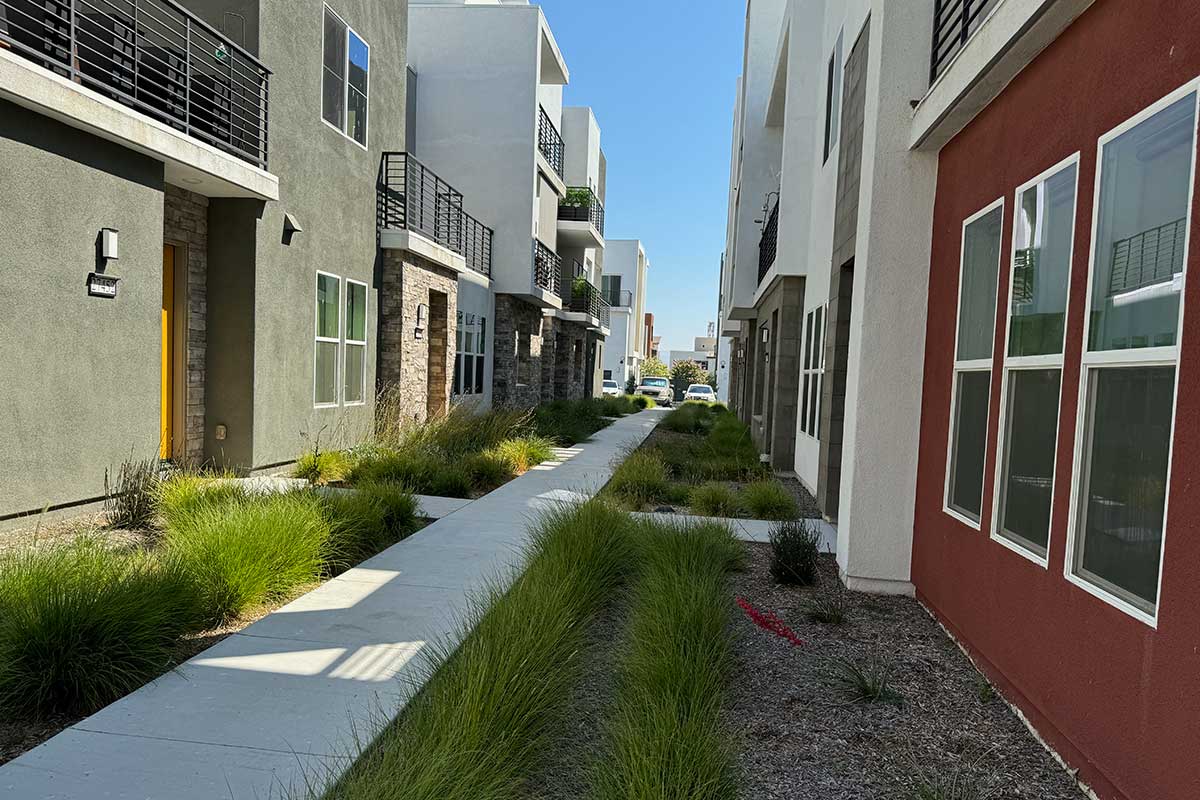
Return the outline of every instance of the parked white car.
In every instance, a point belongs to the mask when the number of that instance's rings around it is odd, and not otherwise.
[[[708,384],[691,384],[685,393],[684,397],[685,401],[693,400],[707,402],[715,402],[716,398],[713,390]]]
[[[617,397],[622,393],[619,384],[614,380],[603,380],[602,387],[602,394],[605,396]]]
[[[636,389],[635,394],[653,398],[658,405],[669,407],[673,405],[673,392],[669,380],[665,377],[644,377]]]

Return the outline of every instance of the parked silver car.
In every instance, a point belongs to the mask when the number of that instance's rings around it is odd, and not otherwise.
[[[673,405],[673,392],[669,380],[665,377],[644,377],[636,389],[635,394],[649,397],[655,400],[658,405],[669,407]]]

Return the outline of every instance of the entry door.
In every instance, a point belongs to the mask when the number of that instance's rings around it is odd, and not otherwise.
[[[173,452],[174,426],[175,349],[176,338],[175,325],[175,249],[172,245],[164,245],[163,254],[163,282],[161,316],[161,392],[160,415],[160,459],[171,459]]]

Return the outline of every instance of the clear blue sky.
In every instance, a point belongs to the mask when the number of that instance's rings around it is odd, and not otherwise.
[[[736,80],[741,68],[745,6],[743,0],[532,0],[542,7],[570,70],[571,80],[565,91],[564,104],[592,106],[602,131],[601,142],[607,158],[606,237],[642,239],[651,262],[646,309],[654,314],[663,349],[691,349],[693,337],[705,335],[707,323],[715,319],[720,255],[724,247],[730,144]]]

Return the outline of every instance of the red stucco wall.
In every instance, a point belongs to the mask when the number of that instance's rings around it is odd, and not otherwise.
[[[934,222],[921,437],[912,574],[921,599],[955,632],[1041,732],[1102,797],[1136,800],[1195,800],[1200,797],[1200,494],[1192,479],[1200,473],[1200,217],[1193,208],[1185,322],[1181,342],[1180,380],[1158,629],[1151,628],[1069,583],[1063,576],[1094,192],[1097,138],[1200,74],[1200,0],[1099,0],[941,152]],[[1002,196],[1005,200],[1002,264],[1009,264],[1015,188],[1076,152],[1081,152],[1074,252],[1048,571],[943,513],[943,500],[962,220]],[[1008,273],[1003,267],[999,284],[983,519],[990,522],[995,475],[995,454]]]

